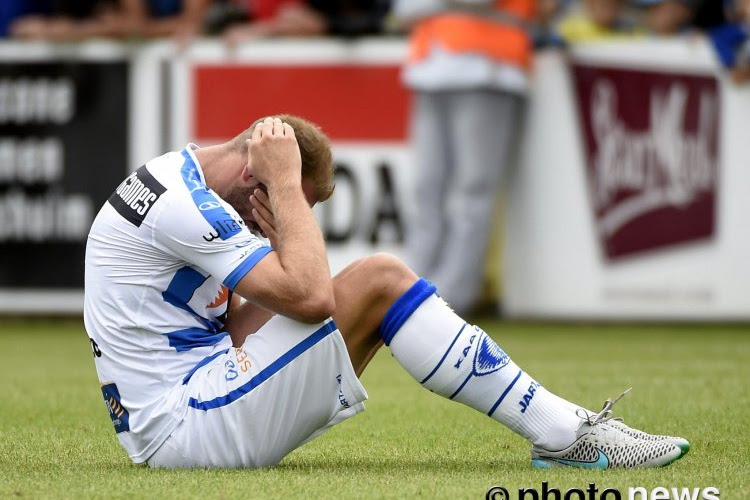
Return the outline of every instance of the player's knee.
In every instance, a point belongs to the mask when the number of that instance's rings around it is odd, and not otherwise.
[[[386,253],[377,253],[365,259],[363,271],[368,275],[368,280],[376,289],[388,293],[395,293],[399,295],[407,290],[418,278],[418,277],[405,263],[396,256]]]
[[[363,258],[353,263],[334,278],[334,285],[338,307],[343,303],[353,300],[357,302],[365,301],[369,307],[373,307],[377,304],[390,304],[410,288],[419,277],[404,263],[395,256],[385,253],[377,253],[368,257]]]

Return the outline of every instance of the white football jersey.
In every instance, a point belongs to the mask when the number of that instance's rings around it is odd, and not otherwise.
[[[119,439],[135,463],[144,462],[164,441],[182,419],[188,407],[185,397],[185,384],[195,370],[228,350],[232,344],[224,326],[231,290],[271,249],[266,241],[251,233],[234,209],[206,186],[202,170],[193,153],[197,146],[191,144],[180,152],[171,152],[152,160],[132,174],[118,187],[99,212],[92,226],[86,248],[84,321],[91,342],[102,392]]]

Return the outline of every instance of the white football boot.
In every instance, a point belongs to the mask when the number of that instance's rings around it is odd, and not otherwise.
[[[532,446],[532,466],[537,468],[574,467],[593,469],[648,467],[658,467],[665,466],[682,457],[689,449],[689,443],[682,438],[651,435],[630,427],[619,420],[613,419],[611,408],[627,391],[613,401],[608,399],[602,410],[596,414],[582,409],[577,412],[582,421],[576,433],[576,438],[570,446],[559,450],[549,450],[536,446]]]

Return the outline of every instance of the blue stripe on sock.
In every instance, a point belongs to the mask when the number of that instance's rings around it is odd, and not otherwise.
[[[439,362],[426,378],[421,381],[420,384],[426,383],[436,372],[442,364],[451,350],[455,344],[457,340],[465,328],[467,324],[465,322],[451,343],[448,349],[447,349]]]
[[[389,345],[395,335],[404,323],[422,303],[436,291],[437,288],[421,277],[416,283],[400,297],[395,302],[386,313],[381,323],[379,330],[382,337],[386,345]]]
[[[471,372],[466,378],[464,381],[449,398],[451,400],[460,392],[473,376],[473,372]]]
[[[487,415],[491,417],[497,408],[501,403],[518,380],[522,374],[522,370],[521,369],[513,380],[500,396],[488,413]]]

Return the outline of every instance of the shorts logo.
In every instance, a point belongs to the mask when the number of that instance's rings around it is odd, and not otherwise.
[[[101,386],[102,393],[110,414],[116,433],[125,432],[129,431],[129,413],[121,403],[121,398],[119,392],[115,383],[109,383]]]
[[[350,408],[350,404],[346,398],[346,397],[343,391],[342,384],[342,378],[341,374],[336,375],[336,380],[338,383],[339,387],[338,398],[340,405],[344,408]]]
[[[477,349],[474,360],[474,371],[475,375],[480,376],[486,375],[498,371],[509,363],[510,359],[508,355],[484,332]]]
[[[166,190],[148,171],[144,165],[124,180],[110,197],[108,201],[122,217],[135,226],[139,227],[154,204]]]

